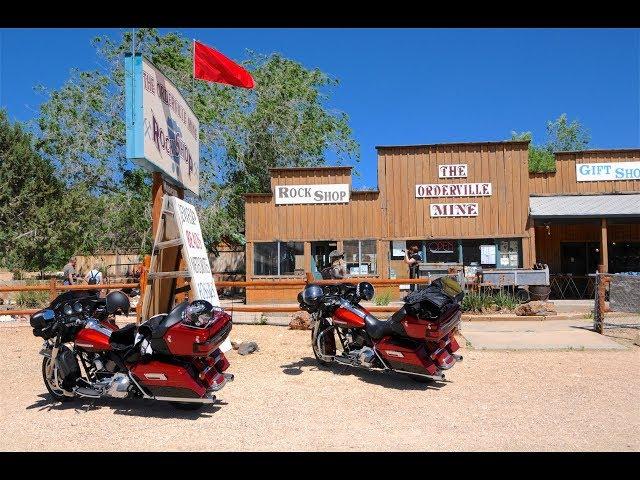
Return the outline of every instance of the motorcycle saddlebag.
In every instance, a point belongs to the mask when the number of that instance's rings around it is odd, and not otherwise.
[[[207,356],[214,352],[227,337],[232,329],[232,320],[229,314],[221,310],[213,312],[214,320],[207,328],[198,328],[186,325],[181,322],[169,328],[163,338],[171,354],[179,356]]]
[[[386,338],[379,342],[376,348],[386,363],[390,365],[394,370],[425,375],[432,375],[436,374],[438,369],[436,365],[430,357],[424,342],[417,342],[406,339],[394,338]]]
[[[417,339],[438,340],[451,332],[460,322],[462,312],[457,304],[451,304],[443,314],[436,318],[429,319],[422,317],[407,315],[400,321],[406,336]]]
[[[461,302],[464,295],[462,288],[455,280],[449,277],[443,277],[436,280],[426,287],[415,291],[406,296],[404,300],[407,313],[415,316],[421,318],[433,319],[441,316],[454,304]]]

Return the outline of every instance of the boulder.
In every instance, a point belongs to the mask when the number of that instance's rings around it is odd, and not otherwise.
[[[240,344],[239,343],[237,350],[240,355],[247,355],[259,350],[258,346],[256,342],[244,342]]]
[[[544,316],[555,315],[557,314],[554,303],[546,301],[530,301],[530,302],[523,304],[517,306],[514,313],[519,316],[533,316],[540,315]]]
[[[297,312],[292,318],[289,324],[289,329],[300,330],[311,330],[311,317],[309,313],[305,312]]]

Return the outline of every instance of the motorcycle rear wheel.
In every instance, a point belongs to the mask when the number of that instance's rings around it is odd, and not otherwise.
[[[47,378],[47,368],[52,358],[44,357],[42,364],[42,372],[43,380],[48,391],[55,401],[62,402],[66,402],[71,400],[75,397],[70,397],[65,395],[60,387],[59,388],[58,381],[59,369],[55,366],[53,373],[54,378]]]

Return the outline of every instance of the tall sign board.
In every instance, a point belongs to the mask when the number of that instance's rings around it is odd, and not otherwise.
[[[129,55],[125,57],[126,137],[127,157],[148,170],[161,172],[165,178],[196,195],[199,195],[199,121],[177,88],[161,71],[145,58],[140,55]]]
[[[166,181],[159,181],[162,195],[154,198],[154,208],[160,210],[148,275],[148,283],[145,287],[142,308],[142,319],[146,320],[154,314],[165,313],[173,306],[175,295],[179,292],[190,291],[190,300],[205,299],[215,306],[220,306],[199,221],[195,207],[176,196],[181,188],[199,196],[199,122],[188,103],[173,83],[156,67],[148,60],[140,55],[127,55],[125,59],[125,95],[126,147],[128,159],[152,172],[159,172]],[[179,287],[178,279],[186,279],[190,284],[185,287]],[[223,350],[227,350],[231,347],[225,342]]]

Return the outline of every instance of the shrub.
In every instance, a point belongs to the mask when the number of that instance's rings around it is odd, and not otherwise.
[[[41,291],[21,291],[17,293],[16,297],[16,304],[21,307],[26,308],[40,308],[45,306],[49,304],[49,292],[40,290]],[[37,285],[38,283],[33,280],[27,280],[25,284],[28,285]]]
[[[489,309],[494,305],[499,308],[512,310],[516,308],[518,302],[512,294],[501,290],[496,293],[490,292],[469,292],[465,294],[462,303],[462,310],[466,312],[474,312],[479,313]]]
[[[387,290],[383,290],[380,294],[375,296],[374,301],[375,305],[380,306],[385,306],[390,304],[392,297],[392,293],[390,289],[385,289]]]

